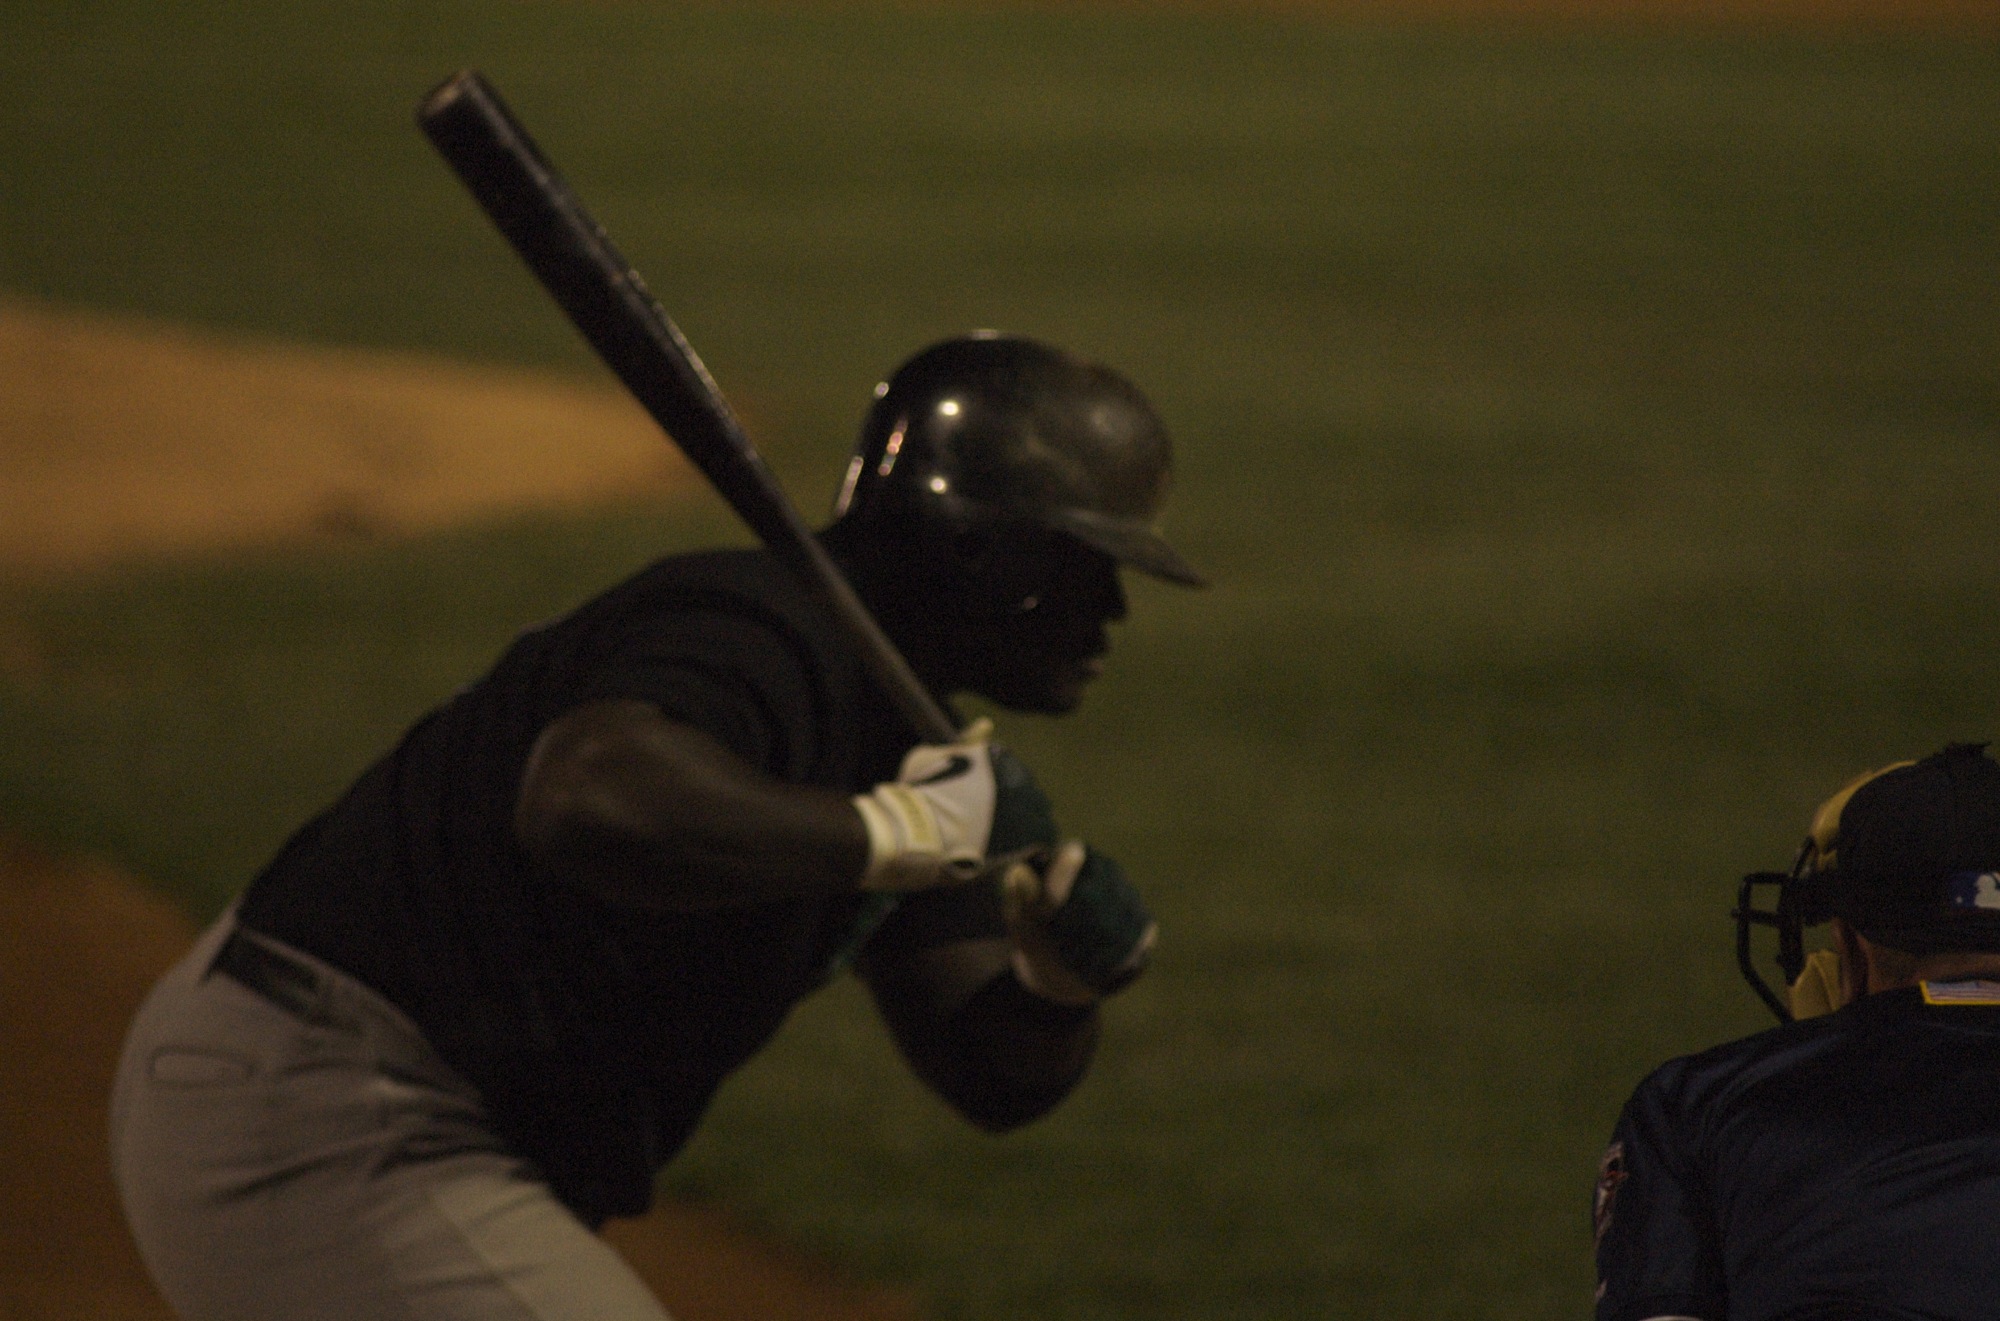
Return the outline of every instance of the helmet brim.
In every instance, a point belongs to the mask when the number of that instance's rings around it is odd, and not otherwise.
[[[1184,559],[1160,534],[1147,524],[1079,508],[1063,507],[1048,512],[1044,517],[1050,525],[1132,567],[1164,581],[1190,587],[1208,587],[1209,580]]]

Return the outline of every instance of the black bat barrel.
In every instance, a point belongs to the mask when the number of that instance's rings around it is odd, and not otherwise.
[[[877,679],[923,738],[940,743],[955,738],[955,727],[878,625],[803,521],[741,427],[705,367],[674,323],[484,78],[468,69],[449,78],[422,101],[417,118],[424,133],[595,351],[768,548],[800,574],[849,635]]]

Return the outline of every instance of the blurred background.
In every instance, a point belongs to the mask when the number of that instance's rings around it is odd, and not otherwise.
[[[230,461],[252,476],[298,462],[285,437],[310,434],[375,474],[366,499],[330,477],[294,521],[238,538],[103,539],[72,568],[30,554],[0,573],[0,824],[49,848],[107,857],[203,918],[418,713],[482,669],[510,637],[665,552],[744,539],[716,498],[621,450],[622,476],[536,503],[533,461],[480,439],[537,415],[496,379],[572,393],[645,441],[591,357],[413,128],[419,96],[462,65],[486,71],[672,312],[809,516],[827,508],[872,384],[923,343],[978,326],[1036,335],[1114,364],[1150,392],[1180,445],[1168,533],[1217,583],[1198,595],[1136,582],[1108,675],[1074,720],[1002,720],[1074,829],[1129,864],[1164,924],[1155,970],[1111,1005],[1097,1070],[1052,1119],[1001,1140],[962,1127],[902,1071],[854,986],[828,990],[733,1083],[665,1183],[956,1318],[1562,1317],[1587,1313],[1593,1286],[1588,1208],[1598,1155],[1627,1091],[1658,1061],[1768,1025],[1733,968],[1728,910],[1742,872],[1786,865],[1814,804],[1859,769],[2000,732],[2000,562],[2000,30],[1973,5],[1505,5],[1407,8],[578,2],[25,0],[0,10],[0,307],[17,319],[0,412],[0,500],[61,468],[91,403],[56,397],[82,374],[93,398],[129,382],[77,327],[154,345],[219,345],[230,369],[156,368],[187,387],[171,425],[119,412],[118,444],[177,435],[148,472],[219,471],[197,438],[271,411],[248,371],[296,355],[438,388],[497,388],[461,448],[408,451],[381,411],[310,408]],[[506,499],[401,509],[399,483],[506,483]],[[18,502],[57,532],[99,516],[93,488]]]

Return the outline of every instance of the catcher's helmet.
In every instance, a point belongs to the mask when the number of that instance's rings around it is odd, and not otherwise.
[[[1954,950],[2000,951],[2000,766],[1985,754],[1985,744],[1958,743],[1917,762],[1898,762],[1853,779],[1819,807],[1789,873],[1754,873],[1742,879],[1736,912],[1738,966],[1760,997],[1784,1021],[1793,1015],[1755,970],[1750,955],[1750,926],[1775,926],[1779,940],[1778,964],[1788,983],[1796,981],[1804,967],[1803,929],[1839,916],[1872,942],[1918,955]],[[1769,911],[1754,908],[1754,889],[1767,885],[1776,888],[1777,902]]]
[[[933,344],[904,363],[877,391],[833,512],[837,522],[856,529],[930,525],[954,532],[978,531],[1025,523],[1057,530],[1155,577],[1195,587],[1206,582],[1152,527],[1170,483],[1171,449],[1167,431],[1138,389],[1115,372],[1030,339],[980,333]]]

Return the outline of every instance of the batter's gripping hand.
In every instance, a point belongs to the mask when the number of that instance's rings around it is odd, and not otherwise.
[[[992,722],[982,719],[971,725],[954,744],[920,745],[907,753],[897,778],[851,800],[866,826],[870,843],[869,861],[861,882],[863,889],[899,891],[970,881],[989,869],[989,856],[1054,845],[1056,831],[1047,800],[1016,757],[991,743]]]
[[[1002,880],[1005,911],[1016,944],[1014,973],[1028,989],[1048,999],[1071,1004],[1089,1004],[1126,986],[1144,970],[1157,936],[1157,923],[1117,862],[1077,841],[1063,844],[1040,870],[1023,860],[1009,867]]]

